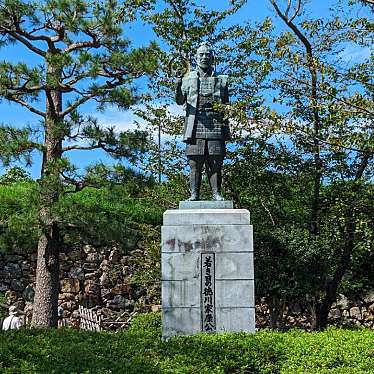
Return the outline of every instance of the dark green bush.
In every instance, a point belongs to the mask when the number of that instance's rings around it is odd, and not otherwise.
[[[202,334],[191,337],[178,337],[163,342],[161,338],[160,315],[153,313],[135,318],[130,329],[119,333],[96,333],[66,329],[60,330],[23,330],[0,333],[0,372],[5,373],[145,373],[196,373],[248,374],[265,373],[269,374],[320,373],[374,373],[374,332],[369,330],[348,330],[332,328],[322,332],[309,333],[298,330],[293,330],[287,333],[264,331],[254,334],[239,333],[210,335]]]

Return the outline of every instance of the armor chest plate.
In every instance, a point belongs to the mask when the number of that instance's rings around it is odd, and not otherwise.
[[[199,92],[199,103],[198,107],[200,111],[203,110],[207,111],[205,110],[211,111],[212,109],[212,105],[214,101],[215,81],[214,77],[201,77],[200,79]]]
[[[202,96],[213,96],[215,87],[214,86],[215,81],[214,77],[200,77],[200,85],[199,94]]]

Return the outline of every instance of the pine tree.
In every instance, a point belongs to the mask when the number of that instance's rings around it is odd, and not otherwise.
[[[110,104],[125,109],[137,101],[133,85],[136,79],[154,71],[157,65],[154,43],[148,47],[131,48],[130,43],[123,35],[123,25],[134,21],[136,12],[150,6],[148,1],[135,0],[121,1],[52,0],[42,1],[0,0],[0,47],[16,44],[23,46],[28,55],[39,61],[37,65],[7,61],[0,62],[0,100],[16,103],[38,116],[42,122],[43,142],[38,142],[35,133],[37,125],[20,129],[7,125],[0,125],[0,159],[5,164],[17,160],[31,162],[31,151],[38,150],[44,155],[41,167],[39,224],[41,232],[38,244],[35,297],[32,327],[56,326],[59,285],[59,249],[62,242],[60,225],[52,209],[66,190],[79,191],[90,183],[87,179],[75,180],[74,169],[65,154],[72,150],[85,150],[102,149],[119,157],[133,157],[144,143],[145,134],[124,132],[117,134],[113,128],[103,128],[92,116],[85,116],[78,112],[81,106],[90,101],[96,101],[99,110]]]

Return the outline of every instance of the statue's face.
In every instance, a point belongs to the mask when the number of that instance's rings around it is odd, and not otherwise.
[[[211,51],[207,48],[199,48],[197,52],[197,63],[198,67],[204,70],[208,69],[208,68],[212,67],[213,63],[213,56]]]

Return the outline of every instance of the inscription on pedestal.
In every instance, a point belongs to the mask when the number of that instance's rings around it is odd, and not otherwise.
[[[215,253],[201,253],[201,309],[202,331],[207,332],[216,332],[215,294]]]

